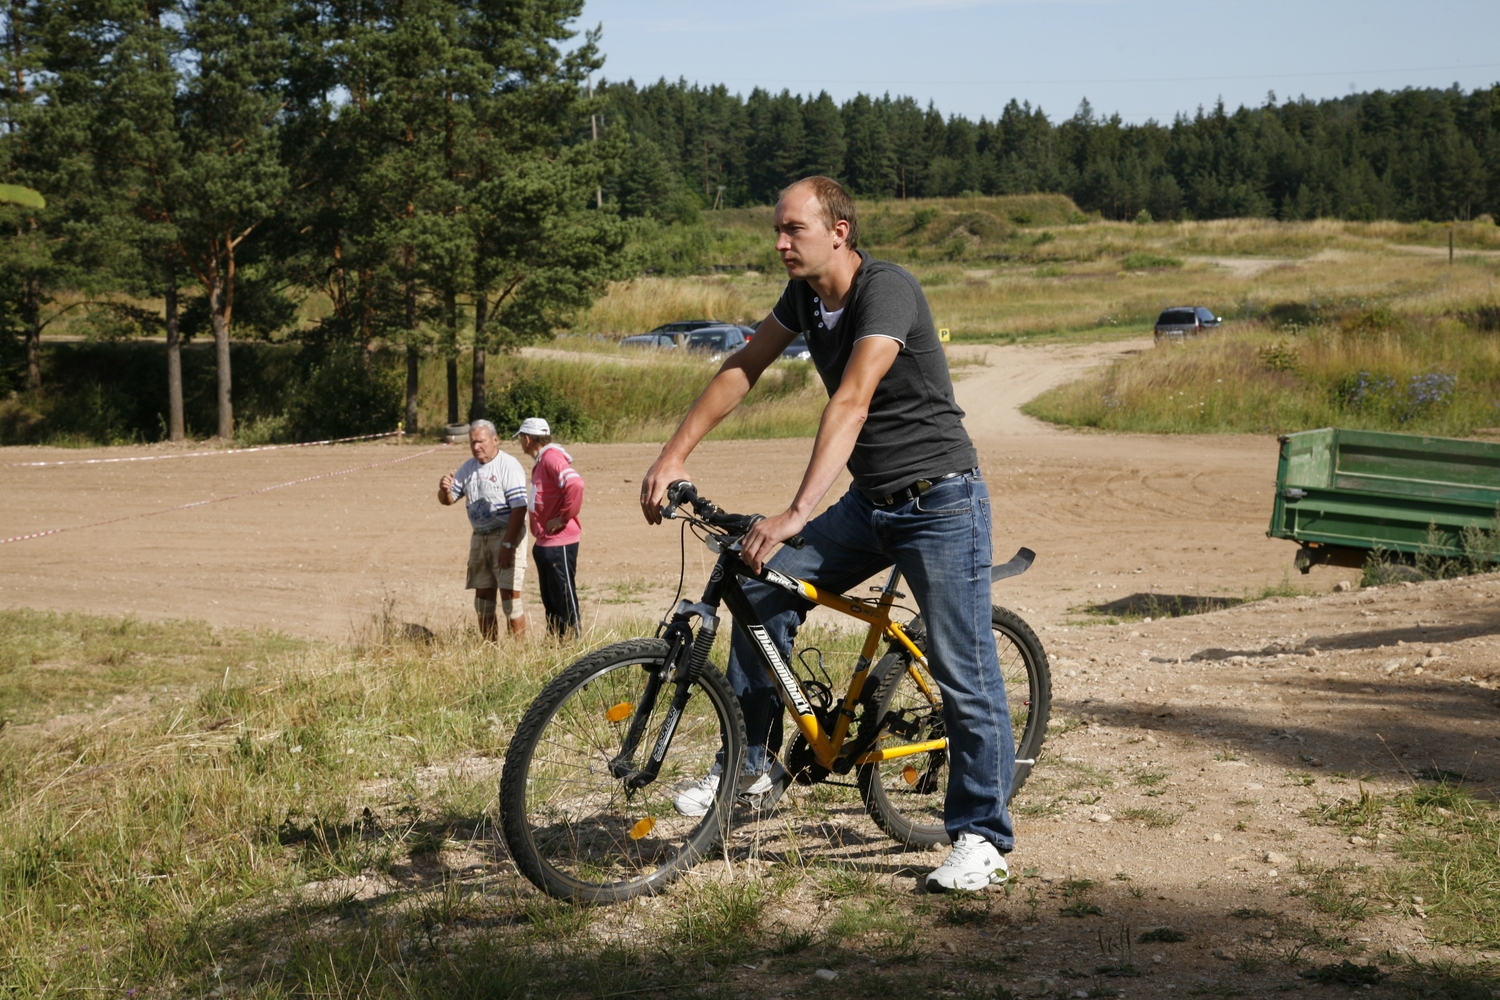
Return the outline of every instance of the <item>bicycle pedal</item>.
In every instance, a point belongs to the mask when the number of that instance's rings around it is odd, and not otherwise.
[[[766,814],[775,808],[794,779],[790,774],[784,772],[779,779],[773,782],[768,790],[758,793],[738,793],[736,800],[736,804],[758,814]]]

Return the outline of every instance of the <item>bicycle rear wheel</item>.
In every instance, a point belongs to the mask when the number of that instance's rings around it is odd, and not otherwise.
[[[944,749],[862,765],[857,778],[867,811],[884,832],[904,845],[929,846],[949,841],[942,819],[949,773],[948,752]],[[992,630],[1005,686],[1017,758],[1010,796],[1024,783],[1044,739],[1050,708],[1050,671],[1045,653],[1033,630],[1014,613],[997,606],[992,608]],[[941,695],[934,680],[903,651],[892,650],[877,666],[873,719],[884,720],[885,730],[876,744],[878,750],[944,738]],[[920,619],[910,629],[920,633]]]
[[[549,895],[584,902],[618,901],[658,890],[698,862],[721,838],[733,805],[736,782],[723,780],[714,806],[702,817],[680,816],[671,803],[677,793],[705,776],[720,758],[730,762],[735,775],[744,752],[744,725],[739,706],[722,674],[709,665],[689,684],[689,697],[656,780],[632,792],[613,769],[651,673],[665,666],[669,646],[663,640],[639,639],[613,644],[574,663],[553,680],[524,714],[508,750],[500,788],[502,830],[513,860],[526,878]],[[668,720],[676,686],[663,684],[629,765],[643,767]]]

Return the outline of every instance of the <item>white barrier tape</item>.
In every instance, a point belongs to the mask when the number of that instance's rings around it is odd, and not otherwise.
[[[398,431],[288,444],[233,448],[187,453],[176,453],[96,459],[6,463],[0,467],[39,467],[148,461],[153,460],[245,454],[255,452],[327,445],[356,441],[371,440],[400,435],[405,432]]]
[[[403,462],[427,455],[450,446],[444,444],[420,452],[395,459],[307,477],[228,496],[196,501],[155,511],[150,511],[87,524],[68,526],[30,534],[0,539],[0,544],[16,542],[49,536],[67,531],[104,526],[138,518],[158,515],[255,495],[325,478],[329,478]]]

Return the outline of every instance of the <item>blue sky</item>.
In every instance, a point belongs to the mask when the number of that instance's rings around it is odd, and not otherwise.
[[[1029,100],[1056,121],[1071,116],[1085,96],[1102,115],[1117,112],[1128,122],[1163,121],[1223,98],[1228,106],[1263,104],[1267,94],[1321,98],[1377,88],[1487,86],[1500,80],[1500,0],[1300,0],[1197,0],[801,0],[758,0],[736,3],[671,0],[586,0],[580,29],[602,24],[606,78],[721,83],[742,94],[758,86],[807,94],[825,90],[841,101],[858,92],[908,94],[949,114],[995,117],[1008,99]]]

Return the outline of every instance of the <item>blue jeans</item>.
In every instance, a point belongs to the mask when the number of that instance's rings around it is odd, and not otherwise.
[[[895,564],[923,616],[931,671],[943,694],[950,772],[945,802],[945,827],[951,839],[964,832],[980,835],[1006,853],[1014,848],[1014,833],[1006,807],[1013,775],[1015,754],[1005,690],[991,629],[991,506],[985,482],[975,473],[937,483],[925,495],[890,508],[878,507],[852,488],[832,507],[807,524],[802,534],[807,544],[800,550],[783,546],[767,564],[779,572],[811,582],[821,589],[843,592]],[[727,677],[742,703],[750,746],[765,745],[783,710],[775,687],[747,638],[734,630]],[[792,642],[813,604],[770,585],[744,579],[744,590],[783,658],[790,662]]]

